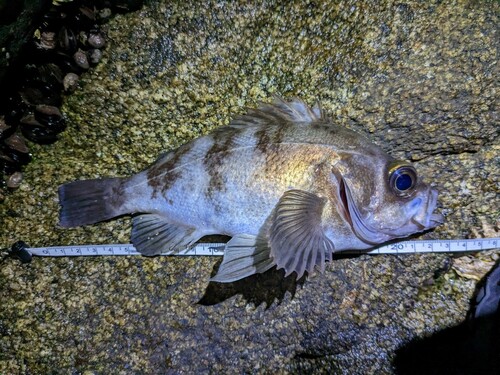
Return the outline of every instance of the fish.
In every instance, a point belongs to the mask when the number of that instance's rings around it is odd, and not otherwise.
[[[229,124],[166,153],[147,169],[131,176],[75,181],[61,185],[58,190],[60,207],[59,226],[66,228],[92,224],[124,215],[132,215],[131,243],[144,256],[175,253],[192,246],[201,238],[208,235],[226,235],[232,238],[225,244],[223,261],[212,281],[222,283],[233,282],[257,273],[262,273],[274,267],[285,270],[285,277],[294,273],[296,278],[324,271],[326,262],[332,262],[332,254],[347,250],[368,250],[382,243],[434,228],[444,222],[443,215],[436,212],[438,192],[418,175],[414,166],[407,161],[397,160],[359,133],[337,124],[317,105],[310,106],[296,97],[287,101],[277,96],[271,103],[264,103],[233,119]]]

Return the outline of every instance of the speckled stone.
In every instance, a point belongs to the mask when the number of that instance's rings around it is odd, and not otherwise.
[[[106,27],[107,46],[100,64],[80,78],[80,88],[66,98],[63,109],[69,128],[52,147],[30,145],[35,160],[25,169],[23,184],[0,205],[0,248],[22,239],[32,246],[129,242],[130,218],[69,230],[57,228],[57,185],[76,179],[129,175],[146,167],[164,150],[171,149],[226,123],[235,115],[276,93],[300,97],[312,104],[317,100],[338,123],[368,134],[395,156],[415,161],[421,174],[437,186],[447,223],[423,238],[499,237],[499,130],[497,80],[499,2],[365,1],[277,3],[252,5],[248,2],[153,2],[137,13],[115,17]],[[0,373],[168,374],[187,373],[392,373],[397,349],[416,337],[426,336],[464,321],[476,283],[498,258],[498,251],[458,258],[435,254],[396,256],[365,256],[337,260],[328,265],[325,274],[296,282],[275,270],[224,286],[208,282],[221,259],[207,258],[38,258],[23,266],[11,258],[0,262]]]

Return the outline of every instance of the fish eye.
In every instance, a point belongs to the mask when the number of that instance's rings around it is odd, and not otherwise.
[[[417,180],[417,175],[415,170],[412,166],[406,165],[401,166],[397,166],[391,169],[389,173],[389,183],[392,190],[399,196],[406,197],[410,196],[416,184]]]

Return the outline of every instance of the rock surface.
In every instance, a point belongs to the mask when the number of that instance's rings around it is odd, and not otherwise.
[[[286,96],[299,96],[311,104],[317,101],[339,123],[365,133],[395,156],[415,161],[419,172],[438,187],[446,223],[423,238],[498,237],[499,178],[498,57],[498,2],[383,2],[359,1],[253,5],[242,2],[185,3],[153,2],[139,12],[117,17],[106,26],[109,39],[101,64],[81,79],[81,88],[67,98],[63,109],[69,125],[61,140],[50,148],[33,145],[35,160],[25,169],[23,185],[0,206],[0,246],[5,248],[20,239],[32,246],[129,242],[130,218],[69,230],[57,228],[57,186],[67,181],[104,176],[124,176],[145,168],[160,154],[228,122],[230,118],[276,93]],[[325,274],[296,282],[276,270],[228,285],[207,282],[221,260],[210,258],[38,258],[23,266],[11,258],[0,262],[0,373],[113,373],[393,373],[396,350],[412,340],[463,322],[477,282],[498,258],[498,250],[455,259],[447,255],[365,256],[337,260],[328,265]]]

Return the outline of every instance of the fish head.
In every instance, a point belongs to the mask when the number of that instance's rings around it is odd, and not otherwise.
[[[369,244],[379,244],[395,238],[405,237],[415,233],[431,229],[443,223],[444,217],[435,211],[437,204],[438,191],[421,179],[413,165],[405,161],[396,160],[384,153],[376,155],[368,153],[351,155],[344,157],[342,162],[333,167],[333,173],[337,181],[338,191],[337,201],[341,207],[339,211],[343,213],[344,219],[348,221],[354,234],[362,241]]]

